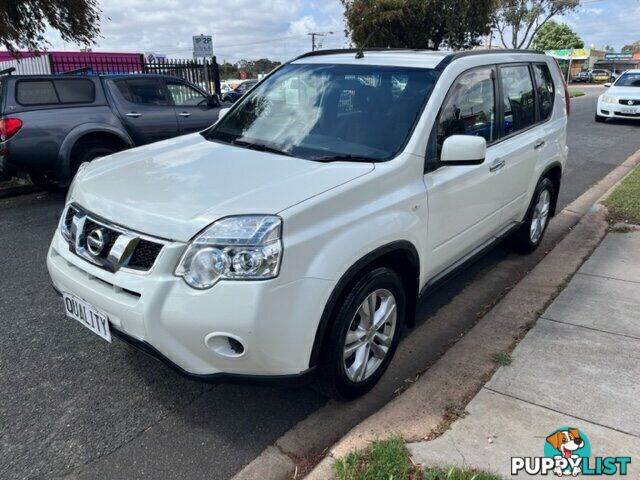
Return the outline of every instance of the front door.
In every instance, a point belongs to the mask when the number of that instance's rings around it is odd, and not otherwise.
[[[489,66],[473,69],[462,74],[453,84],[446,98],[432,132],[427,157],[427,166],[424,178],[428,199],[428,239],[431,263],[428,276],[433,278],[493,238],[501,226],[502,195],[504,162],[492,144],[497,139],[496,124],[496,85],[494,68]],[[486,159],[481,164],[469,165],[439,164],[439,158],[443,143],[450,135],[475,135],[484,137],[488,144]]]
[[[171,97],[178,120],[181,134],[191,133],[201,131],[216,122],[218,117],[218,109],[211,106],[209,99],[204,93],[190,85],[176,80],[166,80],[167,89]]]
[[[154,77],[134,78],[127,79],[117,79],[109,82],[119,116],[136,145],[142,145],[177,136],[179,132],[178,122],[173,108],[159,79]]]

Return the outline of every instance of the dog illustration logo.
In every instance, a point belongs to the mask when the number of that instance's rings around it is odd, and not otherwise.
[[[516,457],[511,457],[511,475],[535,476],[582,477],[623,476],[628,475],[631,464],[631,456],[592,456],[591,444],[584,432],[573,426],[558,428],[547,436],[539,437],[544,439],[544,456]],[[636,476],[632,478],[640,478]]]
[[[582,457],[589,457],[588,453],[582,455],[578,455],[578,451],[584,448],[586,444],[580,434],[579,430],[575,428],[567,428],[558,430],[553,433],[546,438],[546,442],[560,455],[553,455],[554,458],[560,457],[567,459],[578,459]],[[553,472],[558,476],[569,475],[576,476],[580,474],[581,470],[579,466],[572,466],[564,470],[561,466],[557,466]],[[547,453],[547,449],[545,446],[545,453]]]

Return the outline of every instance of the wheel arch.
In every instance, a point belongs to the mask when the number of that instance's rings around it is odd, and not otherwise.
[[[556,212],[560,189],[561,185],[562,175],[562,167],[560,162],[554,162],[549,165],[545,169],[540,177],[539,181],[547,177],[552,182],[554,189],[554,194],[553,196],[550,214],[551,216],[555,216]]]
[[[61,167],[63,175],[70,177],[71,171],[72,152],[75,146],[82,140],[93,136],[107,139],[108,138],[121,143],[126,149],[135,146],[133,141],[127,133],[110,124],[92,123],[81,125],[73,129],[65,138],[59,150],[59,164]]]
[[[395,271],[400,277],[405,288],[407,304],[407,310],[406,323],[411,327],[415,322],[415,316],[419,287],[420,260],[417,249],[411,242],[404,240],[389,243],[370,252],[351,265],[341,277],[331,293],[325,305],[316,333],[310,357],[309,367],[313,367],[321,363],[323,348],[333,321],[333,315],[340,304],[340,300],[348,293],[349,289],[359,278],[359,274],[377,267],[385,266]]]

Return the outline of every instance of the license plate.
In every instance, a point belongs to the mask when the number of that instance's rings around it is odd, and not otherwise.
[[[637,113],[637,109],[635,108],[622,108],[621,111],[624,114],[635,114]]]
[[[111,337],[108,316],[88,303],[72,295],[67,294],[63,294],[65,308],[65,312],[67,316],[76,320],[108,342],[111,342]]]

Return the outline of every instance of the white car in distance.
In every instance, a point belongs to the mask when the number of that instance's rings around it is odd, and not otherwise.
[[[66,206],[48,252],[47,265],[55,288],[63,295],[66,313],[109,342],[112,333],[190,376],[207,380],[233,378],[293,380],[310,377],[328,395],[346,400],[364,394],[381,378],[395,354],[403,325],[413,325],[418,298],[473,258],[508,235],[514,248],[525,253],[537,248],[554,213],[567,156],[566,131],[570,97],[554,58],[527,51],[461,52],[340,50],[312,52],[288,62],[264,79],[207,130],[101,158],[81,168],[69,190]]]
[[[613,84],[609,83],[605,84],[605,87],[609,87],[607,91],[599,97],[595,117],[596,122],[604,122],[609,118],[630,119],[640,120],[640,70],[628,70],[621,75]]]

